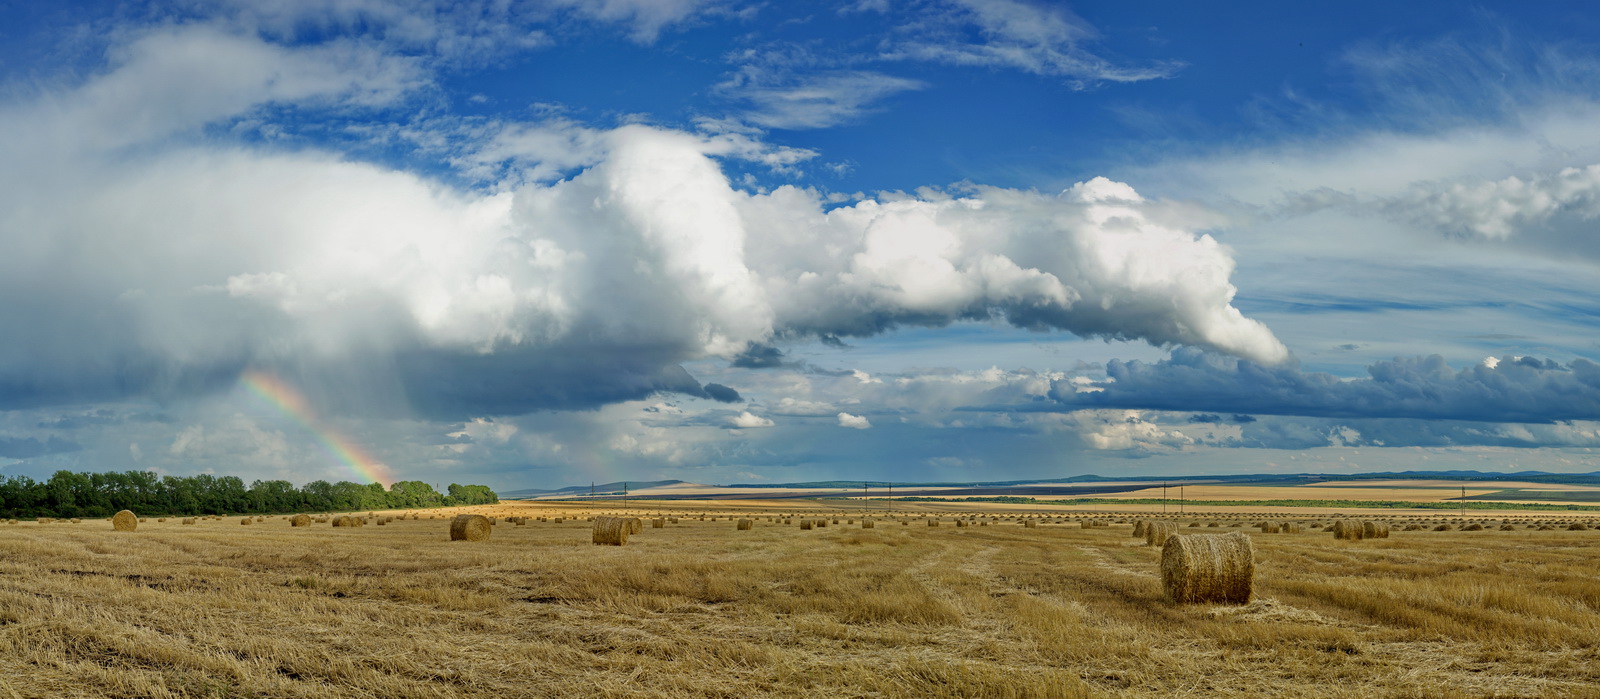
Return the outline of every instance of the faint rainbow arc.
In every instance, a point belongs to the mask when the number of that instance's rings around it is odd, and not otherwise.
[[[363,478],[388,486],[392,484],[394,480],[387,467],[368,454],[351,440],[329,427],[322,426],[316,413],[302,395],[290,385],[265,372],[251,370],[245,372],[240,379],[243,385],[306,429],[334,457],[348,466]]]

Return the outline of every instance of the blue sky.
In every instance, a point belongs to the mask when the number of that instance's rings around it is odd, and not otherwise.
[[[306,481],[360,476],[323,447],[329,434],[367,451],[396,477],[517,487],[668,478],[714,483],[831,479],[958,480],[1132,474],[1458,468],[1593,471],[1600,435],[1599,305],[1600,15],[1586,4],[1240,3],[1221,13],[1188,3],[1046,3],[1017,0],[868,0],[845,3],[605,0],[468,3],[307,0],[271,4],[198,0],[180,3],[9,3],[0,8],[0,474],[123,468]],[[303,392],[319,434],[244,388],[250,371]]]

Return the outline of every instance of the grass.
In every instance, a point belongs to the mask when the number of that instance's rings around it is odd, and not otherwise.
[[[382,528],[292,527],[282,518],[243,528],[230,518],[187,526],[149,522],[133,533],[113,533],[108,522],[5,525],[0,540],[0,697],[456,697],[489,696],[716,697],[913,696],[946,697],[1157,696],[1436,696],[1445,695],[1599,696],[1600,676],[1600,531],[1395,531],[1390,539],[1343,543],[1322,532],[1256,536],[1257,600],[1246,606],[1173,605],[1163,598],[1157,573],[1160,551],[1130,537],[1128,523],[1089,530],[1055,516],[1032,530],[1006,520],[986,527],[836,526],[805,532],[758,517],[754,531],[735,532],[730,503],[714,503],[724,518],[643,530],[624,547],[592,546],[583,520],[496,526],[487,543],[449,542],[448,519],[397,520]],[[581,515],[581,506],[519,503],[477,509],[484,512]]]

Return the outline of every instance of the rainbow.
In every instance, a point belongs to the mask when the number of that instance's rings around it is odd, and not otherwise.
[[[240,381],[248,390],[262,398],[310,432],[331,455],[348,466],[362,478],[379,483],[387,487],[395,481],[387,467],[368,454],[351,440],[330,427],[320,426],[320,420],[304,396],[288,384],[269,374],[255,370],[248,370],[241,376]]]

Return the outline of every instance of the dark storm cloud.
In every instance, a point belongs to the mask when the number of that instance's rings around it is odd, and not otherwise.
[[[1108,381],[1098,384],[1100,391],[1078,393],[1072,383],[1056,382],[1050,396],[1067,408],[1123,408],[1345,418],[1406,418],[1531,423],[1600,418],[1600,365],[1580,358],[1566,365],[1530,357],[1504,357],[1493,368],[1485,363],[1454,371],[1438,356],[1383,361],[1369,366],[1369,378],[1345,380],[1330,374],[1304,371],[1292,366],[1273,367],[1181,347],[1169,359],[1155,362],[1107,362]]]

